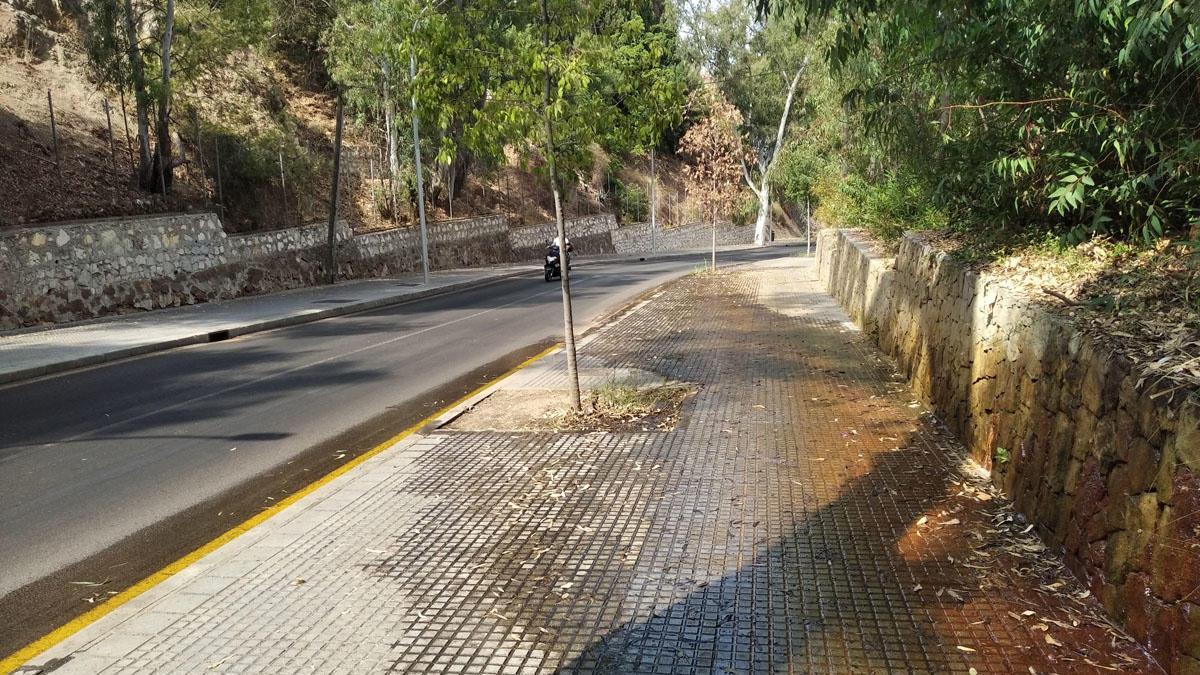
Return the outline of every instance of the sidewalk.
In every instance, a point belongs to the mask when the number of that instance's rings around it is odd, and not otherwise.
[[[0,333],[0,384],[190,344],[202,343],[370,309],[486,283],[537,270],[536,266],[527,264],[430,273],[430,285],[424,286],[420,274],[394,278],[347,281],[331,286],[301,288],[276,293],[105,318],[65,326]]]
[[[580,372],[592,385],[620,373],[642,372],[699,385],[676,430],[609,434],[437,431],[403,440],[33,659],[26,671],[54,667],[53,673],[351,673],[384,672],[495,673],[1007,672],[1157,671],[1144,654],[1104,620],[1095,602],[969,465],[958,443],[916,404],[888,364],[817,285],[811,260],[792,257],[715,275],[687,276],[598,331],[581,347]],[[563,384],[563,359],[555,353],[500,383],[498,389],[544,388]]]

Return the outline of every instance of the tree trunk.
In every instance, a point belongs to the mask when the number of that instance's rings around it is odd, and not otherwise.
[[[711,233],[712,237],[711,260],[711,271],[715,272],[717,268],[716,259],[716,242],[717,220],[714,212],[711,218]]]
[[[577,368],[577,358],[574,337],[572,305],[570,291],[567,241],[555,157],[553,134],[553,126],[549,111],[552,86],[552,81],[548,66],[546,66],[543,103],[543,115],[545,128],[547,157],[560,250],[561,283],[563,306],[564,330],[564,343],[567,359],[567,374],[572,409],[579,412],[582,408],[580,387]],[[543,45],[548,52],[549,44],[549,15],[546,0],[540,0],[543,25]]]
[[[764,175],[758,195],[758,209],[755,230],[754,240],[756,244],[760,246],[765,244],[769,239],[771,227],[770,192],[770,184]]]
[[[157,186],[165,196],[168,192],[173,181],[172,144],[169,128],[169,118],[171,95],[171,64],[170,60],[174,18],[174,0],[167,0],[163,36],[161,44],[161,58],[162,82],[159,101],[156,134],[157,138],[152,179],[159,181]]]
[[[131,87],[133,91],[138,132],[138,146],[139,154],[138,175],[139,185],[146,187],[148,177],[152,186],[151,154],[149,148],[149,125],[148,104],[144,70],[139,43],[136,14],[131,0],[124,0],[125,23],[128,57],[131,69]]]
[[[326,269],[326,279],[329,284],[335,283],[337,274],[336,243],[336,227],[340,190],[340,166],[344,119],[344,101],[339,91],[337,99],[334,148],[332,186],[327,234]]]
[[[761,184],[758,188],[751,182],[749,171],[743,161],[743,176],[746,182],[759,199],[758,217],[756,223],[755,244],[760,246],[765,245],[770,223],[769,174],[780,149],[782,145],[796,89],[808,63],[806,56],[799,66],[790,84],[772,148],[764,161],[760,161],[761,169]]]
[[[383,80],[384,112],[388,151],[388,162],[392,220],[398,219],[398,206],[394,181],[400,170],[395,120],[395,105],[390,93],[390,64],[386,60],[382,66]]]
[[[424,182],[419,131],[419,121],[415,85],[416,69],[414,52],[410,50],[410,68],[411,114],[415,175],[417,190],[417,197],[423,283],[429,285],[429,264],[427,230],[425,206]]]

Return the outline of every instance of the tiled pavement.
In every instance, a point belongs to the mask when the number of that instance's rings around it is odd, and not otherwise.
[[[164,672],[714,673],[805,672],[1092,672],[1105,667],[1146,673],[1154,664],[1100,619],[1094,604],[962,459],[958,444],[915,404],[884,361],[812,280],[811,261],[794,258],[721,275],[688,276],[603,330],[583,348],[583,364],[594,377],[610,369],[636,369],[700,385],[677,431],[612,434],[436,432],[382,453],[36,659],[71,673]],[[506,384],[515,387],[561,382],[561,358],[551,357]]]

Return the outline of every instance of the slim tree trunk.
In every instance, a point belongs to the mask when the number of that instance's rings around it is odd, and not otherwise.
[[[711,271],[715,272],[717,268],[716,261],[716,240],[717,220],[714,212],[711,219],[712,221],[712,229],[711,233],[712,237],[711,260]]]
[[[761,186],[755,186],[751,180],[749,172],[743,161],[743,176],[749,186],[758,198],[759,202],[758,218],[756,222],[755,243],[760,246],[765,244],[768,231],[770,216],[769,173],[777,157],[782,144],[796,89],[808,63],[806,56],[799,66],[790,84],[772,148],[761,163]]]
[[[138,168],[139,184],[144,188],[153,183],[148,134],[149,133],[148,104],[143,64],[138,41],[138,33],[132,0],[124,0],[125,23],[128,57],[131,69],[131,84],[135,101],[138,135],[139,164]]]
[[[172,150],[169,128],[169,118],[171,95],[171,62],[170,58],[174,19],[174,0],[167,0],[163,36],[161,44],[161,60],[162,80],[158,110],[156,152],[157,176],[161,183],[160,188],[165,197],[173,181]]]
[[[757,193],[758,201],[758,208],[755,229],[755,242],[759,245],[763,245],[768,241],[771,227],[770,208],[770,183],[764,174],[760,189]]]
[[[327,283],[332,284],[336,281],[336,224],[340,190],[340,167],[343,125],[344,121],[344,102],[340,92],[337,101],[337,108],[335,130],[332,189],[327,234],[327,269],[326,273]]]
[[[550,114],[550,105],[552,85],[551,75],[547,64],[544,83],[543,114],[546,137],[547,160],[555,211],[557,230],[560,246],[561,285],[563,305],[564,333],[564,343],[567,359],[567,372],[571,406],[574,411],[581,411],[581,395],[577,367],[577,359],[574,335],[572,306],[570,290],[567,239],[561,201],[554,147],[553,126]],[[549,14],[546,0],[540,0],[543,25],[543,46],[549,52]]]
[[[419,130],[419,122],[415,84],[416,69],[414,52],[410,50],[410,69],[411,115],[415,172],[417,191],[422,270],[424,284],[429,285],[429,266],[428,245],[423,174]]]
[[[656,191],[657,179],[655,167],[655,148],[652,147],[650,153],[650,168],[651,174],[650,197],[651,248],[652,253],[656,248],[657,224],[657,196]]]
[[[395,115],[395,104],[390,94],[390,63],[385,61],[382,67],[383,77],[384,111],[388,151],[389,180],[391,187],[390,194],[391,198],[393,219],[398,218],[398,206],[394,184],[395,178],[399,173],[400,167],[398,153],[398,142],[396,134]]]

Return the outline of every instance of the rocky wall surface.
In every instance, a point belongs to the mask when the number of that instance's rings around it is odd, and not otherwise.
[[[710,248],[712,244],[712,230],[710,226],[699,224],[686,225],[673,228],[659,228],[655,232],[649,223],[637,223],[616,228],[611,235],[613,246],[616,252],[623,255],[639,255],[667,251],[678,251]],[[717,227],[717,246],[749,245],[753,243],[753,227],[724,224]]]
[[[197,213],[84,221],[0,232],[0,330],[87,319],[116,313],[163,308],[317,284],[325,278],[327,227],[323,222],[294,228],[236,235],[226,235],[216,214]],[[431,223],[427,234],[431,269],[446,269],[539,260],[546,242],[557,232],[553,223],[511,228],[503,215]],[[355,235],[344,222],[336,229],[338,272],[340,278],[379,277],[420,271],[419,229],[407,227]],[[649,229],[617,228],[613,215],[602,214],[568,220],[567,229],[578,254],[649,253]],[[659,251],[708,247],[710,240],[708,227],[661,231],[656,241]],[[752,228],[721,228],[719,244],[748,243]]]
[[[312,251],[324,243],[326,226],[313,226],[231,237],[225,234],[214,214],[184,214],[139,218],[116,218],[10,231],[0,235],[0,329],[83,319],[124,311],[161,308],[283,289],[310,283],[320,274],[320,257]],[[349,238],[349,229],[341,223],[338,232],[341,240]]]
[[[565,224],[568,236],[577,255],[615,254],[610,233],[616,229],[616,219],[610,213],[567,219]],[[547,243],[557,237],[557,226],[555,222],[537,224],[510,228],[510,241],[517,260],[538,260],[544,251]]]
[[[893,259],[859,232],[828,230],[818,236],[819,272],[826,288],[896,361],[916,391],[969,446],[977,463],[991,469],[993,478],[1095,594],[1115,620],[1144,644],[1169,672],[1200,673],[1200,406],[1195,395],[1165,389],[1142,377],[1135,366],[1002,277],[966,269],[916,234],[906,235]]]

